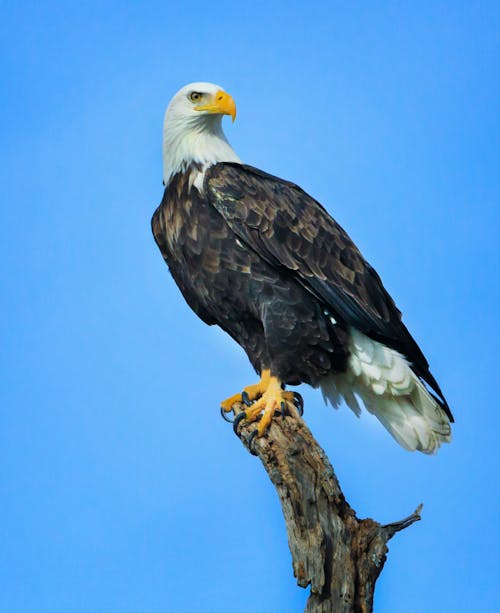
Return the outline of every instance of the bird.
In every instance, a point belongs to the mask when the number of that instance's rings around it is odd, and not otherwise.
[[[359,417],[362,405],[381,422],[404,449],[431,454],[451,438],[452,413],[423,353],[401,319],[402,315],[374,269],[365,259],[346,232],[320,203],[297,185],[243,163],[229,143],[221,126],[225,115],[236,118],[235,99],[220,86],[205,82],[195,82],[182,87],[172,98],[165,112],[163,130],[163,197],[151,220],[154,239],[187,304],[207,325],[217,325],[242,347],[260,379],[221,402],[222,413],[229,413],[237,402],[245,402],[244,421],[257,424],[254,433],[258,438],[266,434],[274,415],[297,399],[287,387],[304,383],[321,390],[325,400],[337,409],[343,401]]]

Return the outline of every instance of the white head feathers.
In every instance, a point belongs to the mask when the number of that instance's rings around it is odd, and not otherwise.
[[[201,176],[195,179],[195,184],[200,190],[203,179],[203,171],[208,167],[218,162],[240,162],[239,158],[229,144],[222,130],[222,118],[224,114],[232,115],[234,121],[236,110],[233,99],[220,87],[210,83],[196,82],[185,86],[174,95],[165,113],[163,133],[163,179],[165,186],[176,173],[186,170],[190,163],[194,162],[202,166]]]

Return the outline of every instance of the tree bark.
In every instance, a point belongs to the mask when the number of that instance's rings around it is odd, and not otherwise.
[[[261,438],[252,438],[256,426],[242,421],[235,429],[248,450],[260,458],[279,495],[287,528],[289,547],[292,555],[294,574],[299,585],[304,588],[310,585],[310,595],[305,609],[305,613],[367,613],[372,611],[375,583],[383,568],[388,550],[387,543],[394,534],[419,520],[422,504],[407,519],[384,526],[371,519],[358,519],[354,511],[346,501],[332,467],[325,453],[316,441],[302,419],[295,415],[274,418],[268,432]],[[237,403],[233,408],[236,416],[245,408]]]

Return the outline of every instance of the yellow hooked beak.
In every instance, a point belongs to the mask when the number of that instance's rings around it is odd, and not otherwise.
[[[206,111],[212,114],[219,114],[230,115],[232,118],[233,123],[236,117],[236,106],[232,97],[226,92],[219,90],[213,98],[211,103],[194,107],[198,111]]]

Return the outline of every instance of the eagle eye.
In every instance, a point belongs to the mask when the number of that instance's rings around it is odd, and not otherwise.
[[[189,97],[192,102],[197,102],[201,100],[203,96],[203,94],[195,91],[190,93]]]

